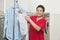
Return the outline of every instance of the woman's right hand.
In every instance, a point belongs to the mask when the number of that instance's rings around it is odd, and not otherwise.
[[[20,14],[22,14],[22,10],[19,9],[18,12]]]

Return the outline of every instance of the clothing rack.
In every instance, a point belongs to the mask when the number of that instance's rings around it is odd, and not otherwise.
[[[13,40],[14,40],[15,36],[14,38],[14,34],[15,24],[15,3],[19,2],[17,1],[19,0],[14,0],[14,10],[13,21]]]

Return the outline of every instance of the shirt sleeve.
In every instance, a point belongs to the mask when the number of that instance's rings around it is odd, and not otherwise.
[[[4,26],[3,33],[3,37],[7,36],[6,35],[7,26],[9,25],[7,25],[8,21],[8,10],[5,11],[4,22]]]
[[[39,31],[44,31],[46,26],[46,20],[43,20],[41,23],[41,21],[38,23],[36,24],[42,29]]]

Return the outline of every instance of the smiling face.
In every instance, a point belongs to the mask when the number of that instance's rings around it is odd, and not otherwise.
[[[41,5],[39,5],[36,9],[36,16],[38,17],[42,17],[44,14],[45,8]]]
[[[36,9],[36,13],[38,17],[39,17],[43,16],[43,12],[44,13],[42,8],[40,7]]]

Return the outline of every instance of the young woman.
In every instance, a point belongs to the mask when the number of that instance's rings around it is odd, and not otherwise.
[[[46,23],[46,19],[44,17],[44,13],[45,9],[43,5],[38,5],[36,9],[36,16],[30,16],[32,17],[26,16],[26,20],[28,21],[30,25],[29,34],[29,40],[44,40],[44,31]]]

